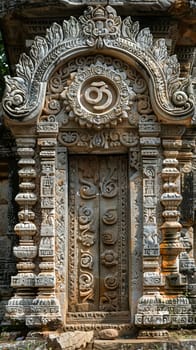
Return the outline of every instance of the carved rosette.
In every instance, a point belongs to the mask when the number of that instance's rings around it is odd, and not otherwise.
[[[14,254],[18,260],[17,264],[18,274],[11,279],[11,284],[16,290],[15,296],[8,301],[7,309],[8,317],[21,321],[25,321],[25,317],[30,311],[30,307],[34,296],[35,276],[35,265],[33,261],[37,254],[37,248],[33,238],[37,230],[34,223],[35,215],[32,209],[38,199],[35,193],[35,182],[36,173],[35,169],[34,150],[35,141],[32,139],[18,139],[17,142],[18,147],[17,151],[20,157],[18,164],[20,168],[19,173],[18,171],[20,182],[19,186],[20,191],[16,197],[16,201],[20,208],[18,213],[19,223],[15,225],[15,231],[19,238],[19,245],[14,248]]]
[[[63,99],[66,106],[66,110],[69,110],[69,118],[74,120],[79,123],[79,126],[99,128],[115,126],[118,123],[122,122],[123,119],[127,119],[130,108],[131,101],[135,95],[131,87],[130,88],[124,80],[124,74],[119,72],[111,66],[103,65],[99,60],[96,64],[78,70],[74,75],[73,81],[70,84],[61,94],[61,98]]]

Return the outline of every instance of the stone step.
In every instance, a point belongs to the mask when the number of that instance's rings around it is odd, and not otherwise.
[[[178,340],[165,340],[143,339],[117,339],[115,340],[95,340],[92,346],[87,348],[89,350],[143,350],[196,350],[196,339]]]

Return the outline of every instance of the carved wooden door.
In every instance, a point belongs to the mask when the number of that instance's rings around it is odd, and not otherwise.
[[[69,162],[69,216],[70,220],[69,225],[69,311],[119,311],[128,310],[128,260],[127,256],[128,246],[128,235],[127,184],[127,159],[125,155],[111,156],[86,156],[71,156]]]

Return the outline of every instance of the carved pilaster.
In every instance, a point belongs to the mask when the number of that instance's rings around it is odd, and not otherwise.
[[[148,137],[147,135],[140,138],[142,158],[143,170],[143,260],[144,282],[143,286],[144,290],[144,295],[149,292],[159,290],[159,286],[162,282],[159,273],[159,240],[157,226],[157,201],[158,179],[157,177],[159,156],[159,152],[158,148],[160,144],[160,138],[152,133]]]
[[[66,318],[68,307],[68,290],[69,282],[67,278],[68,270],[68,263],[70,259],[68,252],[69,242],[69,238],[68,231],[69,233],[68,218],[68,164],[67,147],[57,147],[57,158],[56,181],[56,213],[57,211],[56,220],[56,252],[55,256],[56,272],[56,292],[59,297],[61,309],[64,321],[66,322]]]
[[[16,201],[19,206],[19,210],[18,214],[19,222],[15,226],[15,231],[19,238],[19,245],[14,248],[14,255],[18,258],[17,268],[19,273],[11,278],[11,284],[16,290],[15,296],[9,300],[7,307],[7,316],[19,321],[25,321],[25,317],[30,311],[30,307],[34,297],[35,275],[34,268],[35,270],[35,265],[33,261],[37,254],[37,247],[33,238],[36,232],[36,227],[34,223],[34,219],[35,215],[33,211],[33,207],[37,201],[37,197],[35,193],[35,183],[34,181],[36,176],[35,165],[35,160],[33,159],[34,153],[35,140],[27,138],[25,139],[16,139],[18,149],[17,150],[20,159],[18,163],[20,170],[18,171],[20,182],[19,186],[20,190],[16,197]]]
[[[41,167],[40,190],[41,212],[42,218],[40,231],[39,254],[40,263],[39,264],[39,273],[36,277],[35,281],[35,285],[38,289],[38,296],[33,300],[33,304],[31,309],[32,313],[27,319],[27,324],[32,326],[41,326],[45,325],[53,327],[60,323],[60,308],[55,292],[56,285],[55,266],[55,169],[56,147],[56,138],[52,137],[43,138],[38,138],[38,144],[40,147],[40,161]],[[40,136],[45,136],[43,130]],[[55,136],[54,127],[52,136]]]
[[[195,162],[194,155],[195,143],[195,139],[194,135],[191,130],[187,130],[185,135],[184,135],[182,147],[179,153],[178,157],[181,175],[181,190],[183,199],[180,207],[181,211],[181,218],[180,218],[182,225],[181,236],[181,240],[184,247],[184,252],[180,253],[179,260],[179,269],[181,273],[187,276],[187,285],[186,289],[187,295],[192,306],[193,312],[195,312],[196,308],[196,269],[194,255],[194,246],[195,242],[194,237],[194,183]]]
[[[181,225],[179,221],[180,212],[179,212],[178,208],[182,200],[182,197],[180,193],[180,173],[178,169],[178,162],[177,158],[179,149],[181,148],[182,142],[180,139],[168,139],[164,138],[162,142],[164,149],[164,156],[162,174],[163,182],[163,190],[164,192],[161,197],[161,202],[164,208],[163,213],[164,222],[161,227],[163,240],[160,246],[162,258],[162,271],[167,277],[168,284],[167,287],[167,293],[175,294],[176,286],[177,288],[176,294],[181,292],[181,287],[183,288],[186,284],[186,277],[185,277],[179,273],[178,264],[178,256],[184,249],[182,242],[180,240]]]
[[[143,337],[154,336],[164,336],[168,334],[165,330],[159,331],[161,330],[156,331],[156,329],[165,326],[169,321],[167,312],[164,312],[163,301],[159,293],[159,289],[164,283],[164,278],[160,272],[159,255],[160,257],[159,243],[158,220],[158,199],[160,183],[159,182],[160,156],[160,139],[159,135],[160,131],[160,125],[156,122],[155,115],[141,118],[139,127],[141,151],[143,171],[143,295],[139,300],[137,308],[137,312],[135,322],[138,327],[145,327],[154,329],[146,333],[146,331],[140,331],[139,336]]]
[[[141,295],[142,285],[143,280],[142,277],[142,238],[141,234],[142,228],[142,211],[139,209],[142,205],[142,190],[141,167],[140,151],[139,147],[129,148],[129,179],[130,201],[130,230],[131,234],[130,243],[130,249],[129,270],[130,272],[129,279],[132,283],[129,283],[129,302],[131,311],[131,322],[134,323],[134,318],[136,311],[137,301]]]

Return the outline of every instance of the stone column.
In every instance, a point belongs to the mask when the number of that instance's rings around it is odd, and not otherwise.
[[[196,183],[196,178],[194,182],[194,174],[196,169],[195,164],[195,158],[194,154],[195,144],[195,137],[192,130],[186,130],[183,140],[182,147],[179,153],[178,157],[181,176],[181,183],[182,201],[180,206],[181,212],[181,221],[182,225],[181,236],[180,238],[182,242],[184,247],[184,251],[180,253],[179,260],[179,272],[187,276],[186,294],[192,306],[192,310],[194,315],[196,315],[196,269],[194,254],[195,253],[194,226],[194,183]],[[195,317],[195,321],[192,315],[189,315],[189,324],[194,324],[196,320],[196,316]]]
[[[55,199],[55,174],[56,152],[56,136],[58,128],[56,123],[49,123],[45,122],[38,125],[38,130],[40,137],[38,140],[38,145],[40,149],[40,162],[41,168],[40,189],[41,220],[39,250],[39,257],[40,261],[39,266],[39,272],[35,280],[35,285],[38,289],[37,297],[33,300],[33,304],[31,310],[31,314],[27,319],[27,325],[32,326],[45,326],[51,328],[58,327],[61,322],[59,302],[57,301],[55,290],[56,286],[55,263],[55,220],[56,216]]]
[[[159,292],[161,287],[164,285],[164,277],[161,273],[160,262],[160,252],[159,245],[160,237],[158,225],[160,206],[159,208],[160,179],[160,167],[161,163],[160,152],[160,139],[159,135],[160,131],[160,126],[156,121],[155,116],[149,116],[140,122],[139,130],[140,134],[140,140],[142,161],[143,175],[143,296],[139,299],[135,321],[137,326],[146,329],[139,332],[139,337],[165,336],[168,332],[163,328],[168,322],[168,315],[164,311],[162,300],[162,298]]]
[[[163,163],[162,175],[163,181],[163,193],[161,197],[161,201],[164,209],[162,214],[164,221],[161,227],[162,233],[162,241],[160,245],[160,250],[162,257],[162,273],[165,277],[166,283],[162,291],[165,295],[165,308],[168,312],[170,320],[170,325],[173,327],[186,326],[193,323],[193,315],[188,298],[183,294],[186,292],[187,284],[187,276],[183,273],[181,273],[179,263],[180,254],[185,251],[181,233],[182,229],[182,226],[180,222],[180,205],[182,201],[181,188],[181,182],[178,159],[182,144],[181,137],[184,131],[184,128],[179,126],[170,126],[170,128],[167,127],[163,128],[163,137],[162,141],[164,158]]]
[[[178,162],[177,158],[179,150],[183,142],[179,139],[163,139],[162,143],[164,148],[164,156],[162,173],[163,183],[163,190],[164,192],[161,197],[161,202],[164,208],[163,213],[164,222],[161,227],[163,239],[160,246],[160,249],[162,257],[162,273],[167,276],[166,294],[180,294],[186,283],[186,277],[179,273],[178,260],[179,255],[184,249],[182,242],[180,238],[181,225],[179,221],[180,213],[178,208],[182,200],[182,197],[180,193],[180,173],[178,169]]]
[[[19,223],[15,225],[15,231],[19,238],[19,245],[14,248],[14,254],[18,260],[17,267],[19,273],[11,278],[11,286],[15,288],[16,290],[14,297],[9,300],[7,307],[7,316],[16,321],[25,321],[26,315],[30,313],[30,309],[35,295],[35,265],[33,261],[37,254],[37,247],[33,238],[36,232],[36,227],[34,223],[35,214],[33,208],[37,200],[37,197],[35,193],[35,178],[36,176],[34,154],[35,140],[28,138],[16,138],[17,147],[17,151],[20,158],[18,164],[20,168],[18,173],[20,182],[19,187],[20,191],[15,198],[19,206],[18,219],[19,217]]]

